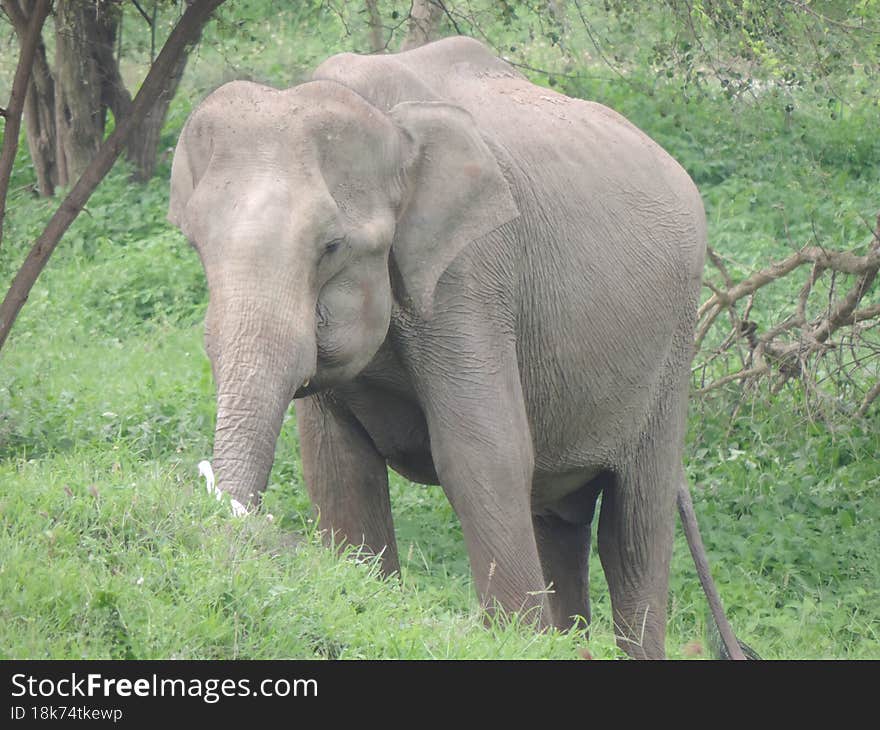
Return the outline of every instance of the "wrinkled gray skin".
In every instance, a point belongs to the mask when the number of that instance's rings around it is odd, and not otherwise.
[[[692,334],[705,246],[705,220],[700,196],[685,171],[653,141],[612,110],[532,85],[477,41],[453,37],[395,56],[334,55],[317,69],[311,82],[283,91],[245,82],[228,83],[209,95],[188,120],[175,153],[169,218],[183,230],[202,258],[210,292],[205,339],[217,386],[217,420],[213,461],[220,487],[242,502],[254,502],[265,488],[283,415],[295,398],[305,480],[323,527],[340,539],[381,552],[385,572],[399,570],[385,465],[418,483],[441,484],[460,519],[478,592],[488,610],[527,611],[543,624],[569,628],[575,615],[589,618],[588,573],[589,538],[597,497],[603,495],[597,538],[622,648],[635,657],[662,657],[677,487],[683,481],[682,452]]]

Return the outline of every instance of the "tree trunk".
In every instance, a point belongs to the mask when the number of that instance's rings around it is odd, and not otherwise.
[[[44,43],[40,39],[35,56],[25,109],[26,134],[30,153],[36,173],[38,190],[41,196],[46,197],[52,196],[59,181],[56,152],[57,144],[57,136],[55,120],[54,82],[47,59]]]
[[[140,182],[148,181],[155,172],[162,129],[168,109],[183,75],[189,55],[184,53],[178,59],[171,73],[165,81],[165,85],[156,101],[130,137],[126,154],[127,158],[135,167],[133,179]]]
[[[37,45],[24,113],[28,143],[41,196],[52,196],[56,186],[70,184],[91,160],[104,137],[107,109],[112,112],[117,125],[130,113],[132,99],[122,80],[114,50],[121,22],[121,10],[118,0],[58,0],[55,20],[57,78],[53,76],[42,40]],[[162,128],[169,107],[183,74],[188,59],[184,54],[178,61],[155,105],[131,135],[126,146],[126,157],[134,166],[133,179],[140,182],[150,179],[155,171]],[[31,0],[0,0],[13,23],[21,43],[32,5]]]
[[[380,14],[378,8],[378,0],[364,0],[368,14],[368,21],[370,30],[371,48],[372,53],[382,53],[386,48]]]
[[[54,91],[54,81],[47,59],[46,48],[40,36],[36,45],[24,109],[24,117],[27,140],[37,179],[37,185],[40,195],[46,197],[52,196],[58,181],[56,158],[56,141]],[[13,25],[21,46],[24,41],[28,23],[35,5],[25,0],[2,0],[2,5]]]
[[[18,146],[20,126],[29,84],[31,69],[42,27],[50,8],[49,0],[39,0],[33,7],[33,11],[21,38],[19,60],[15,74],[8,105],[5,114],[4,136],[2,150],[0,154],[0,241],[2,241],[3,222],[5,217],[5,208],[9,182]]]
[[[135,181],[144,182],[150,179],[155,171],[161,132],[168,109],[185,70],[188,54],[184,54],[179,57],[172,72],[165,81],[165,86],[154,104],[129,137],[126,149],[126,159],[134,165],[135,169],[132,176]],[[131,96],[125,86],[119,71],[118,60],[114,55],[114,42],[119,26],[118,21],[114,26],[112,34],[107,35],[104,42],[96,45],[96,56],[102,83],[102,103],[111,110],[117,124],[131,112]],[[151,37],[155,36],[155,29],[151,27]],[[155,11],[151,22],[156,23]],[[108,0],[103,0],[103,5],[107,4]]]
[[[187,59],[187,54],[183,54],[179,59],[162,92],[154,105],[129,137],[126,147],[126,159],[136,167],[132,176],[135,181],[144,182],[151,178],[155,170],[157,152],[161,131],[167,111],[183,73]],[[96,45],[96,58],[102,85],[102,102],[105,108],[110,109],[117,124],[129,115],[132,103],[131,96],[122,79],[118,64],[118,60],[114,54],[114,42],[118,28],[118,22],[111,36],[106,37],[107,42]],[[155,14],[151,21],[155,23]],[[151,36],[155,34],[152,27]]]
[[[439,25],[444,13],[442,3],[432,0],[414,0],[410,14],[407,32],[400,50],[405,51],[425,44],[435,39]]]
[[[197,40],[204,25],[223,0],[192,0],[166,42],[133,101],[130,115],[116,126],[115,130],[101,145],[96,156],[56,211],[35,243],[15,277],[0,307],[0,351],[33,286],[64,233],[82,209],[92,193],[113,165],[137,121],[151,108],[166,86],[168,76],[172,74],[181,54],[185,54],[189,46]]]
[[[114,81],[107,78],[106,58],[112,55],[121,9],[120,5],[104,0],[85,2],[81,0],[57,0],[55,11],[56,45],[56,60],[55,117],[57,133],[57,155],[60,184],[65,185],[80,177],[94,157],[103,140],[108,101],[113,94],[106,87]]]

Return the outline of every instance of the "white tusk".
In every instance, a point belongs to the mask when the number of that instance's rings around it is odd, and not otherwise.
[[[199,474],[206,479],[206,486],[208,494],[213,496],[219,501],[223,499],[223,493],[215,485],[215,479],[212,467],[209,461],[204,460],[198,463]],[[249,512],[248,508],[233,498],[230,498],[230,506],[234,517],[240,517],[247,516]]]
[[[241,517],[245,516],[249,514],[247,507],[246,507],[235,499],[231,499],[230,503],[233,515],[233,516],[237,517]]]
[[[303,388],[307,388],[308,387],[310,383],[310,379],[306,379],[302,385],[301,387]]]
[[[206,486],[208,494],[214,496],[219,500],[221,497],[221,493],[215,486],[215,479],[210,461],[204,460],[198,463],[199,474],[206,478]]]

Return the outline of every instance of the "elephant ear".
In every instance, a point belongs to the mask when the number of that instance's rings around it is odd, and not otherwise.
[[[391,109],[390,116],[410,140],[411,145],[406,174],[408,188],[397,223],[392,253],[407,294],[417,311],[423,315],[430,315],[435,287],[442,274],[465,247],[518,216],[519,211],[495,157],[481,136],[472,117],[462,108],[443,102],[403,102]]]
[[[186,124],[181,132],[175,151],[172,164],[169,208],[167,216],[168,221],[179,228],[188,238],[192,236],[186,213],[187,206],[207,166],[211,153],[211,146],[208,134],[195,134],[193,130],[194,122],[191,118]],[[196,125],[198,131],[205,131],[200,125]]]

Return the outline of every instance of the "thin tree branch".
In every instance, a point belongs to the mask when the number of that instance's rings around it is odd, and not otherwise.
[[[752,368],[727,375],[696,391],[697,395],[702,395],[722,387],[731,382],[769,374],[770,368],[766,363]]]
[[[20,41],[24,36],[28,27],[28,19],[23,12],[21,7],[18,5],[16,0],[1,0],[0,5],[9,18]]]
[[[41,34],[42,28],[51,6],[50,0],[36,0],[30,16],[26,31],[20,39],[19,59],[14,78],[9,102],[4,114],[5,122],[3,146],[0,152],[0,245],[2,242],[7,194],[13,166],[18,147],[21,120],[35,53]]]
[[[836,20],[813,9],[805,3],[798,0],[785,0],[785,2],[801,11],[811,15],[825,23],[827,23],[848,31],[862,31],[870,33],[880,33],[880,28],[874,28],[863,25],[852,25]]]
[[[463,34],[461,29],[458,25],[453,15],[442,0],[431,0],[433,4],[439,7],[445,15],[458,36]]]
[[[140,5],[137,0],[131,0],[132,3],[149,26],[153,29],[153,21],[150,16],[146,13]]]
[[[858,411],[859,415],[864,416],[867,412],[870,406],[880,395],[880,382],[878,380],[865,396]]]

